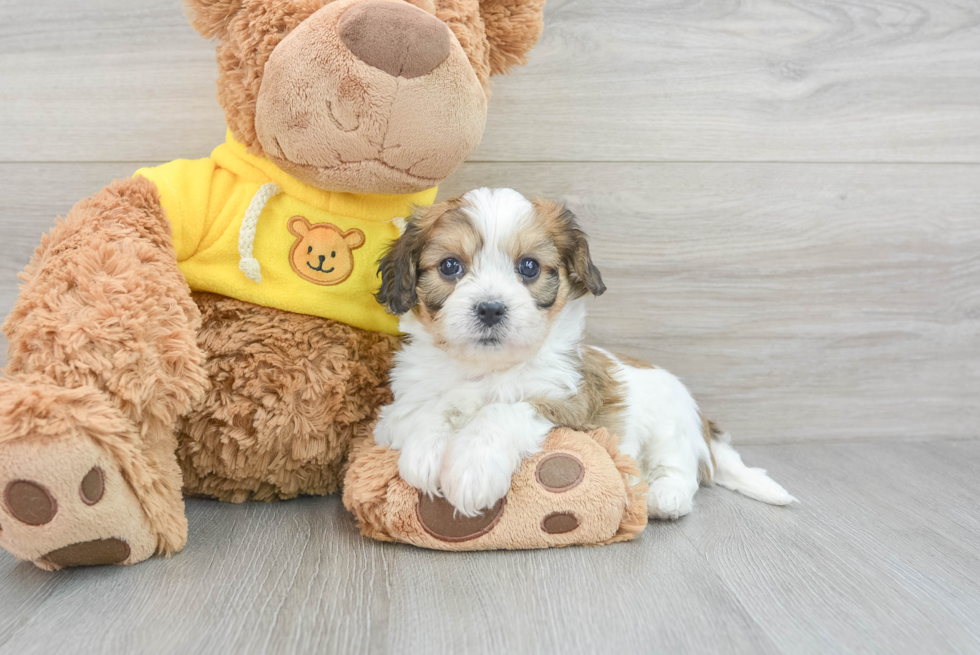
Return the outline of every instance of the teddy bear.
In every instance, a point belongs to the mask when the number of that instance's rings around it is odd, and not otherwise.
[[[21,294],[2,328],[10,343],[0,391],[0,547],[42,568],[131,563],[180,551],[188,538],[183,494],[235,502],[276,500],[338,492],[350,451],[375,453],[369,438],[379,407],[391,399],[386,376],[398,338],[397,320],[375,301],[378,258],[399,233],[399,218],[435,200],[436,186],[462,163],[481,140],[487,111],[489,78],[522,63],[542,30],[542,0],[188,0],[192,26],[217,42],[218,99],[226,114],[227,138],[206,158],[148,167],[80,202],[44,238],[21,277]],[[379,517],[390,493],[361,496]],[[360,522],[365,533],[396,539],[398,532]],[[391,454],[380,453],[388,478]],[[374,466],[367,457],[358,471]]]

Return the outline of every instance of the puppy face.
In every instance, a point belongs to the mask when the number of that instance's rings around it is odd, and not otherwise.
[[[526,359],[540,348],[565,303],[588,293],[599,295],[605,291],[600,274],[590,258],[587,240],[572,214],[559,204],[543,201],[531,202],[511,189],[479,189],[419,211],[409,221],[404,233],[378,265],[383,280],[377,298],[395,315],[413,311],[438,346],[460,360],[486,360],[505,367]]]

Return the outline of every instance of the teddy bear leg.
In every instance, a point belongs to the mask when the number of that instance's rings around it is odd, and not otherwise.
[[[526,459],[513,477],[509,494],[492,508],[475,517],[463,517],[443,498],[431,498],[413,488],[398,476],[398,452],[375,445],[369,438],[354,445],[344,488],[344,504],[354,514],[363,535],[386,541],[398,541],[440,550],[526,549],[573,545],[595,545],[630,540],[648,524],[645,497],[647,487],[634,460],[618,451],[615,437],[602,428],[587,434],[559,427],[550,434],[539,453]]]
[[[95,196],[79,203],[42,241],[24,275],[21,295],[2,329],[9,340],[7,378],[0,381],[0,547],[47,570],[78,565],[139,562],[155,553],[171,554],[184,547],[187,529],[181,493],[182,481],[175,454],[177,417],[203,396],[206,381],[195,336],[201,320],[177,265],[169,228],[153,184],[142,178],[114,183]]]
[[[329,494],[338,490],[349,447],[353,439],[369,435],[379,407],[391,399],[387,376],[396,339],[392,336],[360,330],[332,320],[281,311],[211,294],[193,294],[203,318],[199,341],[205,354],[205,366],[210,382],[207,397],[178,420],[178,458],[184,473],[184,492],[232,502],[281,500],[301,495]]]

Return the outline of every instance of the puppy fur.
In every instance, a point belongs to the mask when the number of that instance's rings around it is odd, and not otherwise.
[[[747,468],[715,425],[703,417],[686,387],[670,373],[635,359],[582,345],[586,314],[584,296],[602,294],[606,288],[590,255],[587,239],[573,215],[561,205],[545,201],[529,201],[512,189],[482,189],[417,211],[379,265],[382,283],[376,298],[397,316],[406,339],[390,374],[394,401],[382,409],[375,431],[375,442],[399,450],[399,473],[407,482],[431,495],[444,495],[463,515],[475,516],[504,496],[522,459],[538,451],[549,432],[557,426],[586,430],[601,426],[618,435],[619,450],[635,458],[650,486],[648,505],[651,518],[675,519],[690,512],[698,485],[716,483],[771,504],[788,504],[795,499],[760,469]],[[484,320],[485,306],[494,309],[496,320]]]

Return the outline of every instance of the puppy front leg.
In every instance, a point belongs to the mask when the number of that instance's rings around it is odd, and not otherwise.
[[[530,404],[522,402],[514,404],[492,403],[481,409],[471,421],[457,433],[453,440],[440,476],[442,491],[453,506],[465,516],[476,516],[483,510],[491,507],[509,491],[512,476],[525,457],[537,452],[554,425],[539,415]]]
[[[439,488],[439,478],[443,463],[445,450],[453,431],[439,409],[435,407],[421,406],[407,409],[396,403],[382,409],[374,433],[375,443],[399,451],[399,474],[407,483],[431,496],[441,496]]]

